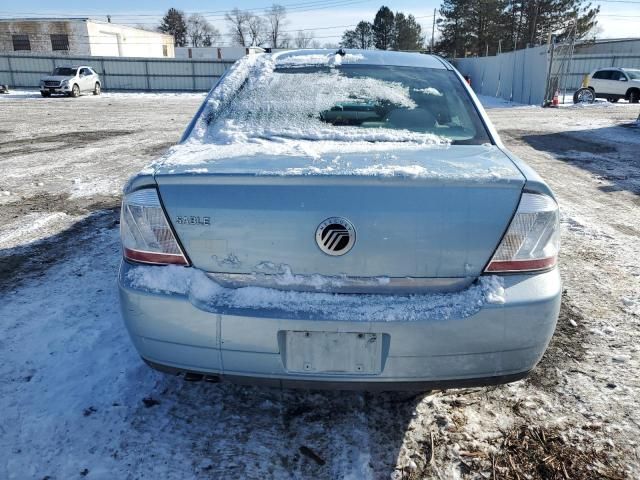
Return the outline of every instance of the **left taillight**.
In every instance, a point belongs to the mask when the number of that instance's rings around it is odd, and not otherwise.
[[[125,196],[122,203],[121,218],[121,239],[124,257],[131,261],[143,263],[164,265],[168,264],[185,265],[189,264],[178,243],[164,213],[157,191],[151,187],[133,192]]]

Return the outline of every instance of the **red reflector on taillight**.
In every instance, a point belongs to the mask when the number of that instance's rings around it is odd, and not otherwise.
[[[487,267],[485,271],[488,272],[505,272],[528,271],[541,270],[553,267],[557,261],[557,257],[553,255],[553,257],[541,259],[523,260],[497,261],[492,261]]]
[[[127,248],[123,248],[124,257],[129,260],[137,262],[152,264],[162,264],[189,265],[183,255],[161,253],[140,251]]]

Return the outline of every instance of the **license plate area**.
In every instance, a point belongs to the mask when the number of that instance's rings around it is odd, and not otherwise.
[[[322,373],[331,374],[345,374],[370,375],[382,373],[382,334],[376,333],[341,332],[295,331],[286,331],[285,336],[285,366],[288,372],[314,374]]]

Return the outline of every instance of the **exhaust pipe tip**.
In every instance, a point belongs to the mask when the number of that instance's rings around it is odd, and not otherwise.
[[[203,380],[204,376],[203,374],[193,373],[189,372],[185,372],[183,378],[185,381],[190,382],[198,382]]]
[[[204,381],[208,383],[219,383],[221,380],[219,376],[215,375],[207,375],[199,373],[191,372],[184,372],[183,377],[184,381],[191,382],[197,382]]]

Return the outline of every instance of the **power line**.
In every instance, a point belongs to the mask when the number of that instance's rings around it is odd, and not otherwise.
[[[321,10],[343,6],[349,6],[362,3],[369,3],[373,0],[315,0],[310,2],[306,2],[284,5],[286,12],[292,11],[296,13],[302,13],[306,11]],[[147,17],[163,17],[167,12],[155,14],[129,14],[91,13],[71,13],[64,17],[59,15],[33,12],[5,12],[0,12],[3,16],[30,15],[37,17],[50,18],[57,18],[64,19],[70,17],[105,17],[108,15],[114,18],[119,17],[124,18]],[[184,11],[185,15],[198,14],[208,18],[223,18],[228,14],[232,13],[233,9],[229,10],[203,11]],[[248,9],[238,9],[244,12],[268,11],[272,6],[267,6],[263,7],[256,7]]]
[[[321,27],[303,28],[299,28],[288,30],[281,30],[282,33],[295,33],[299,31],[308,31],[325,30],[341,28],[347,28],[356,27],[358,24],[348,24],[344,25],[337,25]],[[108,34],[96,34],[92,35],[78,34],[70,35],[70,37],[76,37],[92,38],[101,37],[112,38],[112,36]],[[429,19],[434,17],[434,15],[426,15],[414,17],[416,20],[421,19]],[[219,32],[218,36],[235,36],[235,33],[223,33]],[[154,35],[139,35],[138,38],[147,37],[152,38]],[[316,37],[317,38],[332,38],[339,35],[332,35],[334,36]],[[0,35],[9,36],[12,34],[0,33]],[[161,32],[148,32],[151,33],[163,33]],[[140,29],[138,30],[145,31]]]

